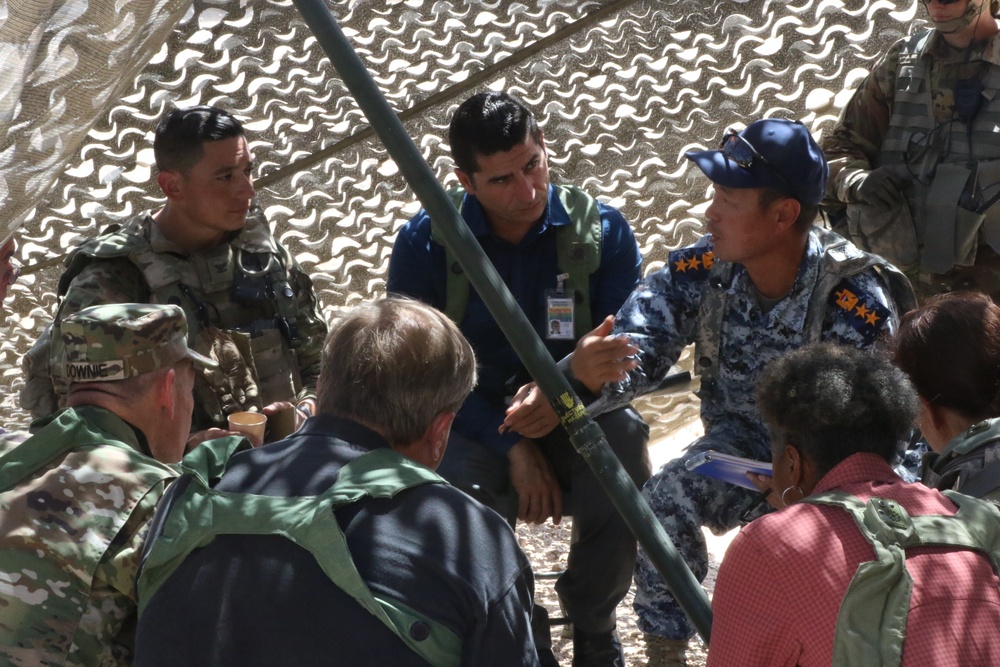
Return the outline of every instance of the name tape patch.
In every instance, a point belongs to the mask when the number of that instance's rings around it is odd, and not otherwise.
[[[111,360],[104,362],[95,363],[87,362],[67,362],[65,367],[67,376],[71,382],[113,381],[126,379],[123,360]]]

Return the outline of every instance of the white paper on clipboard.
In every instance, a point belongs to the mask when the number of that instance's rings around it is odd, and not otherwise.
[[[730,455],[711,450],[700,453],[686,462],[686,469],[694,471],[738,486],[756,491],[757,489],[750,480],[745,477],[746,473],[751,473],[768,476],[772,476],[772,467],[770,463]]]

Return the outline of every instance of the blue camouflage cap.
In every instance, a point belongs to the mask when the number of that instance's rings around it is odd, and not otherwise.
[[[188,326],[183,311],[179,306],[127,303],[100,305],[87,308],[65,318],[60,322],[53,338],[52,357],[55,365],[61,365],[64,377],[69,383],[86,382],[104,382],[122,380],[170,366],[185,358],[189,358],[198,365],[214,368],[219,367],[216,362],[189,349],[187,345]]]
[[[712,181],[726,187],[737,188],[773,188],[792,196],[804,204],[815,205],[820,203],[824,196],[829,169],[825,156],[805,125],[798,121],[774,118],[755,121],[739,132],[730,129],[723,138],[718,150],[686,152],[684,156],[695,162]]]

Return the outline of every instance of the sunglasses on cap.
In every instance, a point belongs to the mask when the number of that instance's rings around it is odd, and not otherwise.
[[[749,169],[756,160],[761,163],[775,175],[784,185],[788,193],[793,195],[796,191],[782,175],[754,148],[752,144],[743,137],[734,129],[730,128],[722,138],[719,148],[724,156],[743,168]]]

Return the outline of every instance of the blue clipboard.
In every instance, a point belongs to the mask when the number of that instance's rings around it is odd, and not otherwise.
[[[727,482],[734,485],[756,491],[757,489],[750,480],[745,477],[746,473],[751,473],[768,476],[772,476],[772,465],[768,462],[758,461],[730,455],[711,450],[700,453],[687,461],[685,465],[687,469]]]

